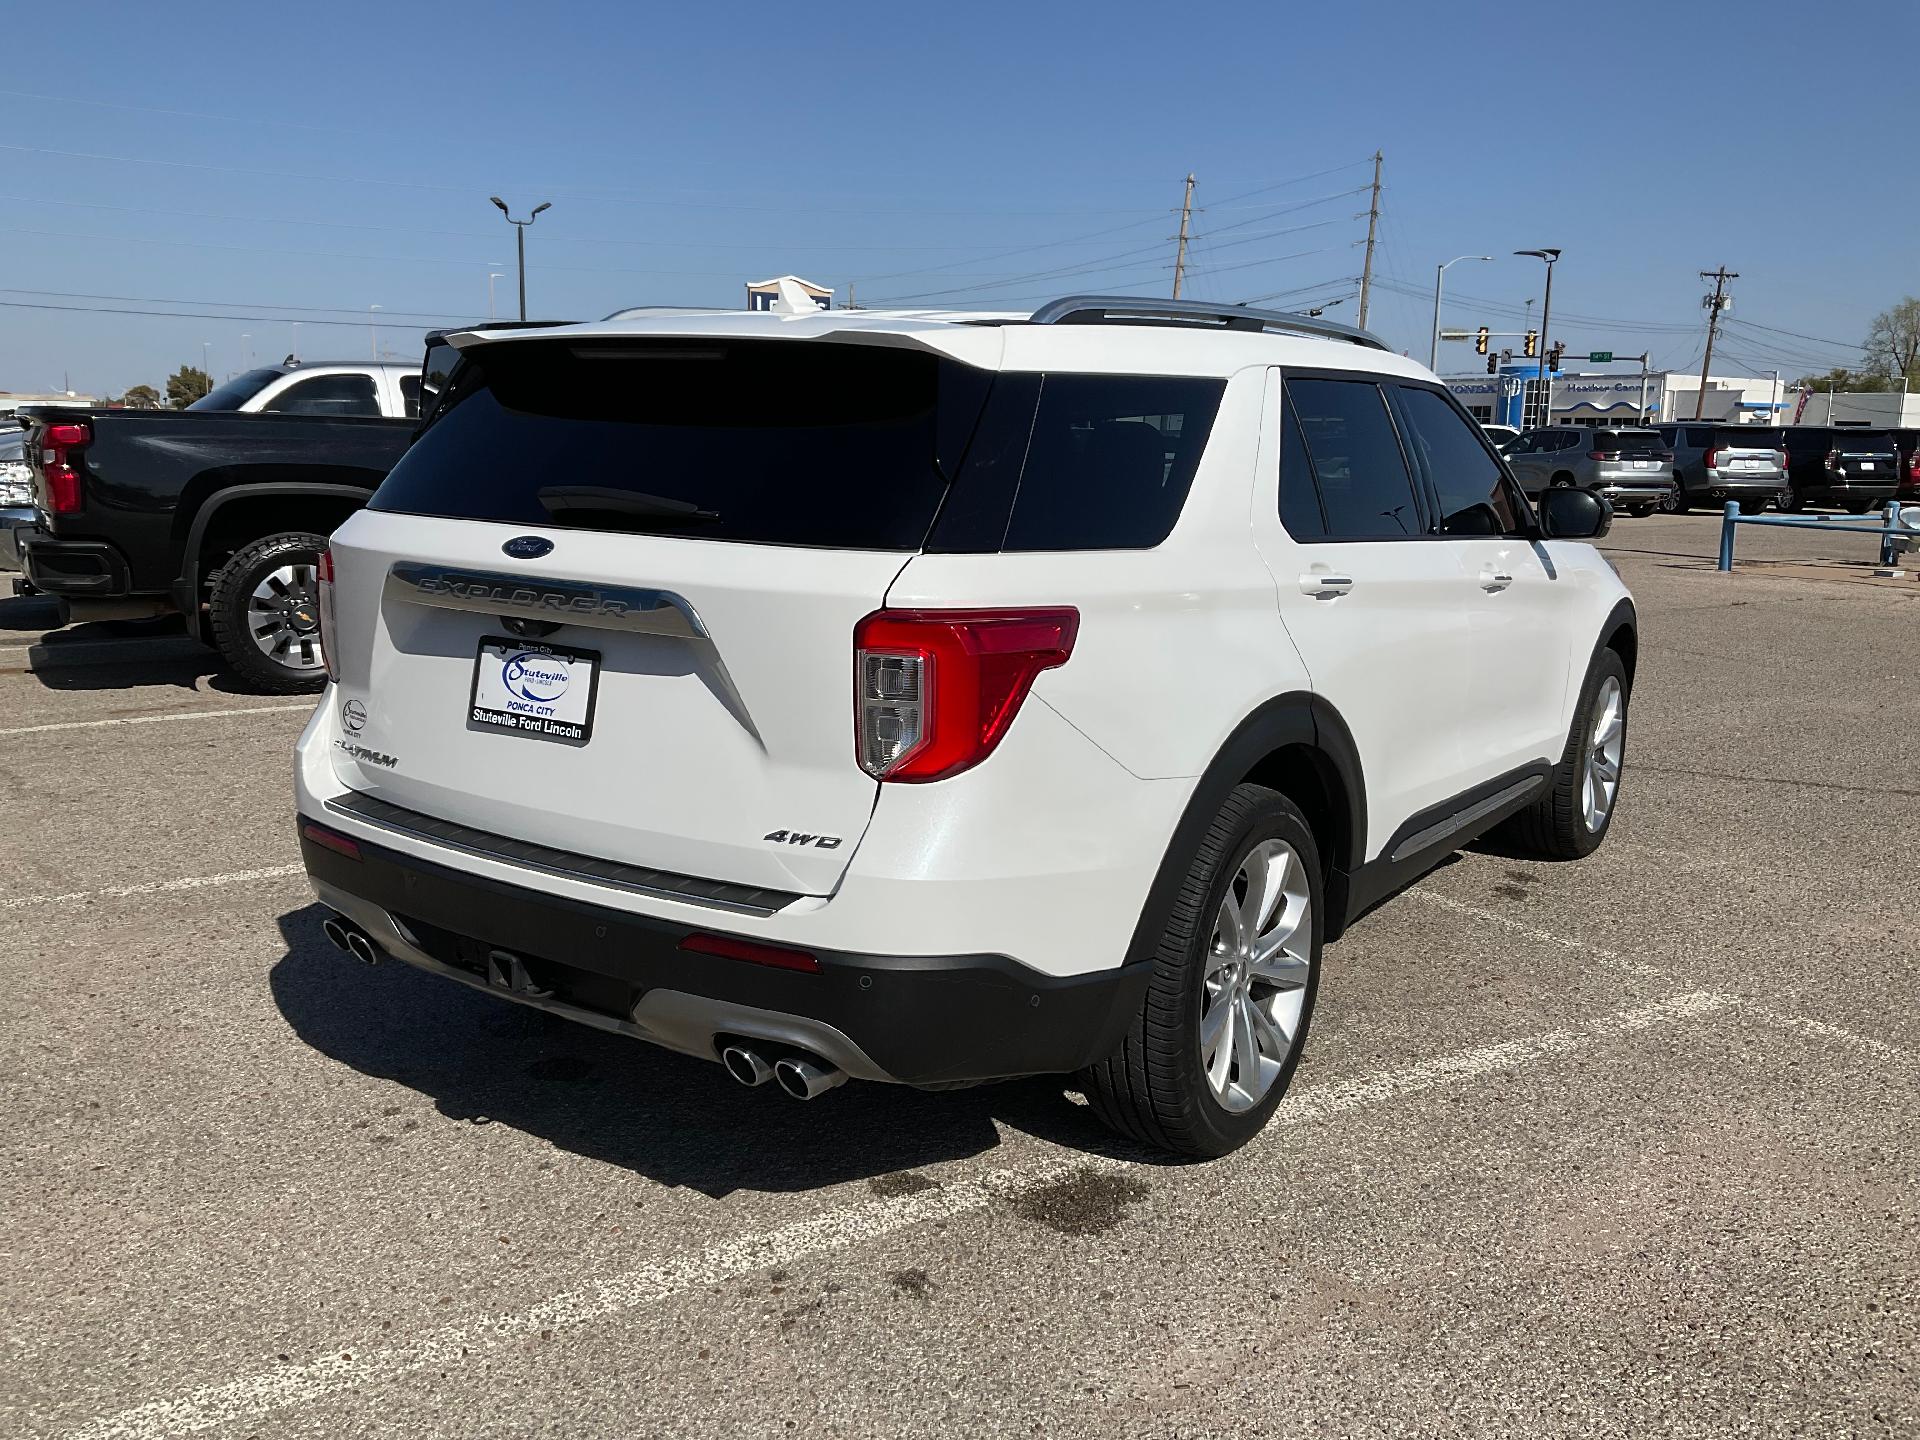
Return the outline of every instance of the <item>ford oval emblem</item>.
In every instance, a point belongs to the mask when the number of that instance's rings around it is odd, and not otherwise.
[[[545,537],[534,535],[523,535],[505,542],[502,547],[503,552],[511,557],[521,559],[532,559],[544,557],[553,551],[555,543]]]

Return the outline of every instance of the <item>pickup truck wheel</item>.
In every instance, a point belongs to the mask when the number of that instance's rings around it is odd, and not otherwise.
[[[1303,814],[1287,797],[1265,787],[1243,784],[1233,789],[1193,856],[1161,939],[1144,1004],[1121,1048],[1080,1075],[1090,1106],[1108,1125],[1140,1142],[1185,1157],[1214,1157],[1233,1151],[1261,1131],[1290,1083],[1304,1046],[1320,973],[1324,886],[1318,847]]]
[[[211,577],[210,620],[214,644],[230,667],[256,689],[269,693],[318,692],[327,680],[319,642],[317,568],[326,538],[312,532],[286,532],[265,537],[239,550]]]
[[[1656,507],[1654,503],[1641,503],[1627,506],[1626,510],[1629,515],[1638,518],[1645,518],[1651,515]]]
[[[1616,809],[1624,759],[1629,692],[1623,661],[1610,647],[1601,651],[1587,674],[1565,750],[1545,792],[1498,828],[1498,837],[1528,855],[1543,859],[1578,859],[1593,853],[1604,839]]]

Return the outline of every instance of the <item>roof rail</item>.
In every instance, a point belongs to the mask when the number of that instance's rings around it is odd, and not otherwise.
[[[1347,341],[1385,351],[1390,347],[1371,332],[1340,322],[1302,314],[1199,301],[1158,299],[1145,297],[1084,295],[1059,298],[1036,310],[1029,319],[1032,324],[1105,324],[1147,321],[1241,331],[1297,333]]]

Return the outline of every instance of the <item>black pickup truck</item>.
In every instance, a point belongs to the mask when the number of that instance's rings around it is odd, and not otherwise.
[[[319,690],[326,679],[318,632],[317,567],[326,536],[366,502],[411,441],[420,419],[309,413],[248,413],[202,408],[173,411],[108,409],[47,405],[20,409],[34,491],[35,523],[14,532],[27,588],[64,600],[74,620],[150,617],[178,611],[194,636],[217,649],[230,668],[253,687],[273,694]],[[438,331],[428,337],[422,372],[422,415],[429,415],[455,356]],[[513,321],[486,328],[518,328]]]
[[[178,610],[195,636],[213,645],[236,673],[261,690],[278,693],[318,690],[326,679],[318,644],[317,565],[327,534],[363,505],[411,441],[415,420],[213,411],[120,410],[52,405],[22,408],[39,523],[16,534],[26,581],[34,590],[65,600],[75,620],[152,616]]]

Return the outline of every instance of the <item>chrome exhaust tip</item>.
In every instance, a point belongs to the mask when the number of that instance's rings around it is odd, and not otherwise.
[[[354,929],[347,932],[347,950],[356,958],[369,965],[379,964],[381,953],[370,937],[360,930]]]
[[[783,1091],[795,1099],[811,1100],[845,1082],[847,1075],[838,1068],[805,1056],[786,1056],[774,1065],[774,1075]]]
[[[322,921],[322,932],[334,947],[343,951],[350,951],[349,932],[345,924],[338,917],[330,916]]]
[[[755,1051],[743,1046],[734,1045],[725,1047],[721,1053],[722,1062],[730,1075],[743,1086],[757,1087],[774,1078],[774,1067]]]

